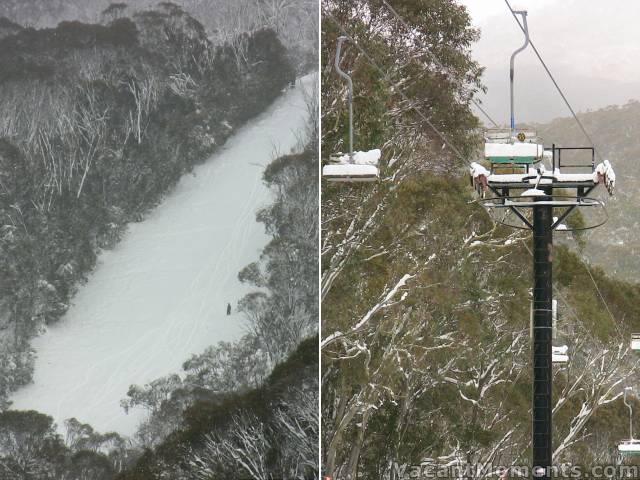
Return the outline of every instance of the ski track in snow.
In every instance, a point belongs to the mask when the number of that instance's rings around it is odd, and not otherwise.
[[[236,313],[236,302],[252,289],[239,283],[236,276],[243,267],[259,258],[260,251],[269,240],[262,225],[255,221],[255,213],[270,202],[270,193],[261,181],[264,168],[271,160],[274,146],[282,153],[288,153],[297,143],[296,133],[304,129],[307,115],[303,91],[310,88],[317,77],[313,73],[302,78],[264,113],[237,132],[218,153],[183,177],[175,188],[141,223],[131,224],[120,243],[113,250],[101,252],[95,270],[73,298],[71,307],[61,321],[32,342],[37,355],[33,383],[13,394],[13,409],[33,409],[53,416],[62,433],[64,420],[74,417],[101,432],[113,431],[130,436],[147,414],[137,408],[125,414],[120,404],[131,384],[142,385],[167,374],[180,372],[183,361],[220,341],[238,339],[243,333],[243,317]],[[232,316],[225,316],[228,301],[234,306]]]

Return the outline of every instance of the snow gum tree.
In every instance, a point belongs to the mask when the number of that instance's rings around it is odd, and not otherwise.
[[[115,454],[110,458],[97,450],[108,443],[113,446],[123,441],[114,434],[99,435],[86,425],[82,425],[75,420],[68,422],[71,443],[66,445],[56,431],[52,418],[34,411],[5,411],[0,414],[0,478],[8,480],[29,480],[33,479],[52,480],[111,480],[119,470]]]

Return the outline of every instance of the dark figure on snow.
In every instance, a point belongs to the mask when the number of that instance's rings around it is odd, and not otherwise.
[[[232,308],[230,303],[228,303],[227,308],[227,315],[231,315],[231,312]]]

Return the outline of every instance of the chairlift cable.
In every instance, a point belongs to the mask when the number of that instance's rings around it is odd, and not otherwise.
[[[570,111],[575,121],[576,121],[582,132],[589,142],[591,146],[595,149],[595,145],[591,137],[578,117],[553,75],[540,54],[533,41],[529,37],[529,43],[540,62],[566,105]],[[525,30],[513,10],[508,0],[504,0],[511,14],[524,34]],[[603,160],[598,150],[596,149],[596,154],[601,162]]]
[[[614,323],[614,325],[618,325],[602,293],[595,279],[587,262],[583,258],[583,263],[589,275],[596,290],[606,309],[611,319]]]
[[[585,262],[583,258],[583,263],[599,296],[607,311],[609,316],[616,326],[618,325],[614,316],[609,307],[607,302],[602,293],[586,261]],[[565,303],[571,310],[575,318],[579,320],[577,313],[573,308],[565,297],[561,293],[555,286],[554,288],[556,293]],[[528,245],[524,244],[525,248],[532,257],[533,253],[530,249]]]
[[[422,45],[431,57],[435,64],[439,66],[443,70],[445,74],[453,83],[458,85],[460,88],[464,89],[465,87],[462,81],[455,77],[455,75],[450,72],[428,48]],[[416,38],[415,34],[410,26],[386,0],[382,0],[382,2],[396,18],[406,29],[411,34],[414,39]],[[470,100],[489,121],[497,128],[498,124],[493,119],[481,106],[478,101],[471,97]]]

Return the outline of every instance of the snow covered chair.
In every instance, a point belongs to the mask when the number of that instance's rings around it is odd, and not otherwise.
[[[632,387],[625,387],[623,400],[625,405],[627,406],[630,412],[630,421],[629,425],[630,429],[630,435],[628,440],[622,440],[618,446],[618,450],[620,454],[625,455],[640,455],[640,440],[634,439],[633,434],[633,409],[631,404],[627,400],[627,395],[633,392]]]
[[[543,145],[532,143],[523,143],[517,142],[515,143],[485,143],[485,159],[491,163],[492,167],[496,165],[531,165],[542,160],[544,153],[544,149]]]
[[[576,197],[583,197],[600,184],[604,185],[610,195],[613,195],[616,179],[616,175],[610,162],[606,160],[596,165],[594,160],[596,151],[591,147],[573,147],[559,148],[555,146],[545,151],[542,145],[531,143],[515,143],[511,144],[485,143],[485,160],[491,165],[486,167],[477,163],[472,164],[470,170],[473,185],[480,194],[489,189],[503,196],[509,196],[509,192],[520,189],[528,191],[526,196],[536,192],[532,189],[544,191],[545,187],[576,190]],[[562,164],[562,151],[569,151],[574,153],[587,150],[591,152],[590,163],[572,164]],[[576,169],[583,169],[581,173],[573,173]],[[548,167],[544,163],[551,163]],[[511,168],[505,172],[507,166]]]
[[[637,334],[632,334],[631,343],[631,350],[638,351],[640,351],[640,333],[635,333]]]
[[[323,177],[329,181],[336,182],[371,182],[376,181],[379,177],[378,163],[381,156],[381,152],[378,148],[367,152],[354,152],[352,156],[348,154],[335,156],[330,159],[330,163],[324,166],[322,173]]]
[[[565,346],[557,346],[559,347],[553,346],[552,349],[552,363],[557,364],[566,364],[569,358],[568,355],[568,346],[564,345]]]
[[[640,455],[640,440],[633,439],[629,440],[622,440],[618,446],[618,450],[620,454],[625,455]]]
[[[596,166],[594,174],[594,183],[603,183],[610,195],[612,195],[615,187],[616,176],[610,161],[605,159],[604,161]]]
[[[351,77],[340,68],[341,54],[342,44],[349,38],[345,36],[340,36],[338,40],[335,59],[335,68],[338,74],[346,80],[348,88],[349,126],[349,154],[340,154],[331,157],[329,163],[322,168],[322,176],[327,180],[333,182],[371,182],[376,181],[379,177],[378,163],[381,156],[381,151],[377,149],[364,152],[360,151],[353,152],[353,138],[354,134],[353,121],[353,83]]]
[[[534,131],[521,131],[516,134],[509,129],[493,129],[485,131],[484,158],[484,165],[473,162],[470,169],[472,186],[481,194],[491,187],[526,188],[535,180],[541,167],[544,171],[544,165],[539,162],[548,157],[549,152],[545,152],[544,146],[538,142],[538,138]]]
[[[476,191],[479,195],[483,196],[488,186],[488,179],[491,174],[484,166],[476,162],[472,162],[470,166],[469,173],[470,173],[471,185]]]
[[[484,135],[485,140],[484,151],[484,158],[491,166],[491,170],[492,174],[497,174],[504,173],[504,170],[510,167],[512,173],[529,173],[529,167],[535,163],[540,162],[544,157],[544,147],[539,141],[535,131],[528,131],[520,130],[517,134],[510,129],[498,129],[487,130]]]
[[[555,168],[553,172],[552,179],[553,183],[560,187],[564,184],[569,184],[573,185],[578,184],[595,186],[599,184],[604,185],[610,195],[613,195],[615,186],[616,176],[612,166],[608,160],[605,160],[594,167],[593,171],[588,173],[564,173],[559,168]]]

